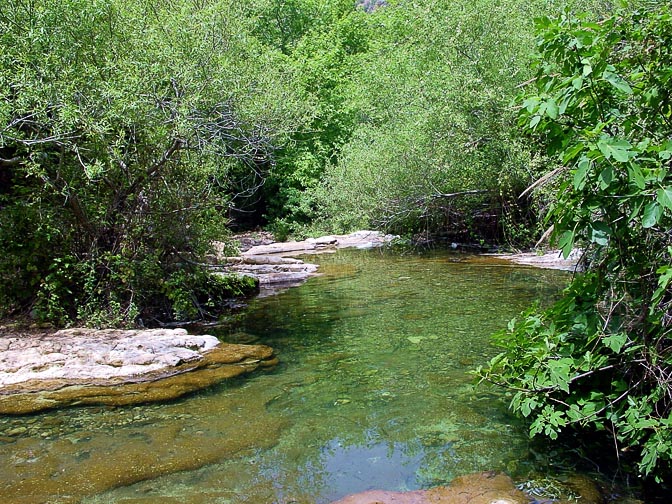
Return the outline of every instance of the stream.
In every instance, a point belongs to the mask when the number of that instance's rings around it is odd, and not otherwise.
[[[535,300],[548,304],[571,277],[567,272],[467,261],[464,256],[447,253],[402,254],[380,251],[349,250],[307,258],[319,264],[322,275],[277,295],[255,299],[230,322],[206,330],[227,342],[268,344],[276,350],[281,363],[273,369],[247,375],[169,403],[120,408],[80,407],[20,417],[0,417],[0,491],[17,498],[2,502],[167,503],[328,503],[349,494],[369,489],[410,490],[449,483],[455,476],[486,470],[504,471],[521,478],[549,464],[531,446],[525,429],[507,410],[503,393],[486,388],[474,388],[468,371],[497,354],[489,336]]]

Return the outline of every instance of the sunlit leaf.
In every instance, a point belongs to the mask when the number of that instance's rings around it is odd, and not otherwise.
[[[657,225],[663,212],[663,208],[655,201],[646,205],[644,211],[642,218],[642,226],[645,228],[650,228]]]
[[[672,187],[666,187],[658,190],[656,194],[658,203],[669,209],[672,209]]]
[[[606,159],[612,159],[619,162],[626,162],[637,154],[631,150],[632,146],[626,139],[617,140],[611,137],[606,137],[599,140],[597,144],[598,147]]]
[[[557,119],[559,114],[559,107],[557,103],[553,98],[549,98],[546,103],[546,114],[552,119]]]
[[[574,231],[570,231],[568,230],[563,233],[558,242],[563,254],[563,257],[566,259],[570,254],[572,250],[574,245],[575,235]]]
[[[574,175],[573,184],[575,189],[580,190],[584,187],[587,174],[588,170],[591,166],[590,160],[584,157],[579,162],[576,170]]]

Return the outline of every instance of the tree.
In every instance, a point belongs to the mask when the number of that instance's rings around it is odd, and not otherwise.
[[[521,123],[559,161],[554,173],[563,179],[549,217],[555,238],[567,256],[576,242],[584,247],[588,263],[587,273],[577,276],[559,301],[548,310],[527,312],[498,337],[504,352],[492,360],[488,368],[480,371],[483,379],[502,384],[514,392],[511,408],[531,420],[531,433],[555,437],[568,427],[608,433],[620,451],[635,455],[640,473],[661,480],[668,478],[672,459],[672,248],[672,96],[672,11],[667,3],[635,3],[598,22],[566,12],[560,19],[541,18],[537,21],[539,58],[536,78],[528,85],[522,106]]]
[[[362,226],[376,226],[400,233],[413,233],[421,231],[453,233],[455,239],[504,239],[514,246],[528,244],[536,229],[535,200],[517,197],[539,173],[530,144],[516,128],[516,112],[509,106],[517,93],[516,86],[531,77],[528,66],[532,12],[546,12],[548,3],[511,1],[444,2],[427,0],[419,2],[394,2],[369,14],[372,28],[368,51],[362,55],[361,70],[355,74],[348,89],[349,105],[358,119],[336,162],[327,167],[322,183],[315,191],[323,219],[340,229]],[[513,216],[518,223],[517,229],[512,224]]]
[[[199,266],[213,238],[225,235],[227,210],[264,183],[276,147],[309,113],[291,89],[291,70],[283,66],[280,53],[260,49],[243,23],[234,23],[237,2],[184,0],[167,6],[163,2],[91,1],[76,0],[36,2],[9,0],[0,12],[0,170],[6,183],[0,198],[0,245],[5,253],[0,260],[3,306],[12,309],[33,305],[37,315],[63,324],[81,318],[108,323],[130,323],[137,318],[186,316],[201,306],[199,296],[207,299],[209,286],[218,283]]]

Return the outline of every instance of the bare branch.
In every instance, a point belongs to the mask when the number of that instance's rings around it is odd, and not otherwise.
[[[24,160],[20,157],[16,157],[8,159],[0,158],[0,167],[8,167],[20,165],[23,161]]]

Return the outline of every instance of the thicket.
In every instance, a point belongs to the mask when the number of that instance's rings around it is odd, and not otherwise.
[[[2,313],[31,309],[35,317],[63,325],[80,320],[105,326],[189,317],[214,309],[224,295],[224,284],[202,264],[212,240],[226,237],[229,211],[261,186],[273,162],[273,149],[312,114],[310,106],[292,86],[292,68],[283,63],[284,56],[254,39],[249,11],[237,1],[180,1],[168,3],[151,1],[6,0],[0,8],[0,262],[0,305]],[[232,293],[251,288],[246,281],[227,281]]]
[[[541,13],[558,12],[560,3],[480,0],[448,2],[430,0],[419,2],[397,2],[376,10],[365,18],[371,25],[367,51],[359,56],[359,69],[345,85],[348,106],[356,113],[347,141],[339,150],[337,158],[327,165],[317,186],[304,193],[317,201],[317,217],[337,231],[370,226],[406,235],[422,232],[451,235],[456,241],[478,241],[503,242],[514,247],[527,246],[539,237],[538,218],[545,211],[546,199],[541,193],[519,197],[526,187],[544,172],[538,153],[516,126],[516,110],[511,106],[519,84],[532,77],[528,62],[533,41],[532,18]],[[586,7],[589,2],[571,2],[575,6]]]
[[[529,242],[538,212],[532,199],[521,202],[515,197],[540,170],[514,126],[508,103],[516,84],[525,78],[529,17],[547,3],[514,0],[466,2],[371,2],[300,0],[180,0],[168,6],[154,0],[54,1],[7,0],[0,9],[0,243],[1,312],[30,311],[38,318],[64,324],[85,321],[98,324],[127,324],[197,316],[209,292],[219,290],[204,264],[212,239],[222,240],[231,226],[269,225],[280,236],[305,233],[316,226],[331,231],[373,226],[401,232],[449,229],[475,239],[478,229],[497,235],[504,228],[511,243]]]
[[[620,10],[596,23],[568,12],[558,18],[541,17],[537,22],[539,51],[535,78],[529,83],[521,100],[520,123],[540,145],[545,146],[557,165],[551,172],[561,184],[547,220],[565,255],[577,244],[585,249],[588,271],[575,277],[560,301],[547,310],[532,309],[516,320],[497,338],[504,351],[480,371],[482,378],[508,387],[512,394],[511,408],[531,421],[531,434],[544,434],[554,439],[573,429],[609,436],[627,471],[633,460],[640,475],[669,481],[672,458],[672,88],[672,11],[668,2],[646,2]]]

